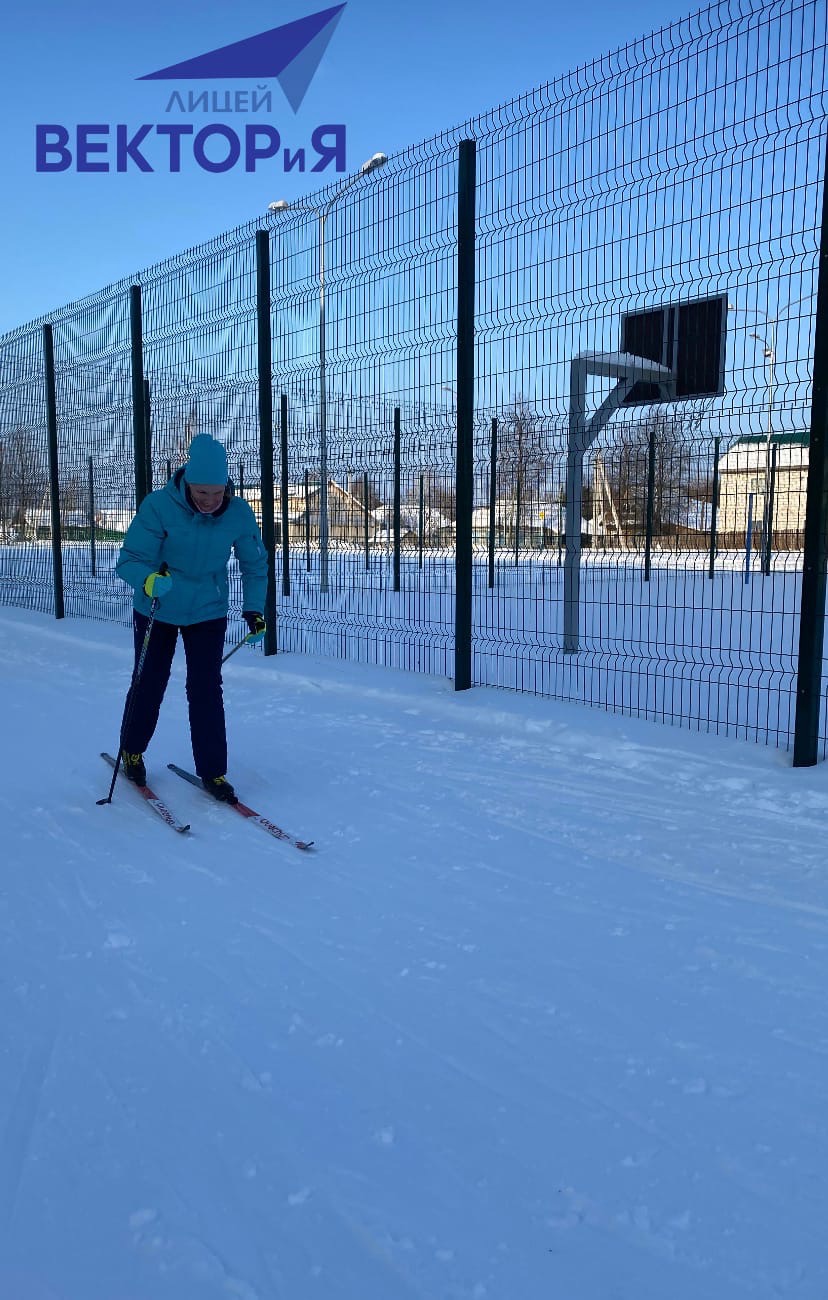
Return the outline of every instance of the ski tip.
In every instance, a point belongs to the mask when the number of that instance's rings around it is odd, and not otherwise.
[[[308,842],[300,841],[296,840],[296,847],[301,850],[307,851],[313,848],[315,842],[312,841]]]

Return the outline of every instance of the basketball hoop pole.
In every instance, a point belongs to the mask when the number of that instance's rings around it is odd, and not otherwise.
[[[665,395],[669,401],[675,391],[675,377],[668,367],[645,358],[626,353],[581,353],[570,362],[570,401],[567,467],[564,581],[564,616],[563,649],[565,653],[577,653],[579,649],[581,533],[584,455],[638,382],[657,383],[667,390]],[[614,378],[619,382],[590,418],[586,414],[587,379],[589,375]]]

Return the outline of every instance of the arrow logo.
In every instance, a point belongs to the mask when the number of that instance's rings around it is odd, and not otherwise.
[[[142,80],[227,79],[276,77],[294,112],[299,109],[345,7],[344,3],[327,9],[138,78]]]

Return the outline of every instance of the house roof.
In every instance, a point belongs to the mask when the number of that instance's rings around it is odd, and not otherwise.
[[[809,443],[809,430],[771,433],[771,444],[784,445],[796,445],[808,447]],[[756,444],[767,445],[767,432],[742,436],[734,446],[743,444],[750,445]]]
[[[748,435],[735,442],[721,458],[719,463],[720,473],[743,473],[765,469],[767,462],[767,435]],[[774,434],[771,438],[771,445],[777,448],[776,463],[777,469],[803,469],[807,467],[809,435],[807,431],[794,433]]]

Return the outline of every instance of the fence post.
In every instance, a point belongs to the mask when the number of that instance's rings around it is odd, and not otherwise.
[[[458,150],[457,271],[457,339],[456,376],[457,390],[456,519],[455,563],[456,577],[455,612],[455,690],[470,689],[472,681],[473,542],[472,531],[473,494],[474,344],[475,298],[475,219],[476,145],[474,140],[461,140]]]
[[[569,429],[567,446],[565,504],[565,553],[563,591],[563,653],[579,653],[581,613],[580,590],[584,458],[589,442],[588,430],[590,422],[586,416],[587,376],[586,366],[578,361],[570,365]]]
[[[274,486],[271,309],[270,268],[270,238],[267,229],[258,229],[256,233],[257,331],[258,355],[258,407],[261,475],[260,480],[260,492],[262,519],[262,536],[267,555],[267,584],[264,615],[267,627],[264,639],[264,653],[267,657],[277,652],[276,619]]]
[[[306,567],[308,573],[311,569],[310,546],[310,522],[309,499],[309,472],[306,468],[304,475],[305,518]]]
[[[245,486],[244,475],[244,463],[241,459],[239,462],[239,496],[244,499]]]
[[[147,494],[153,490],[152,483],[153,478],[152,470],[151,398],[149,381],[145,377],[143,385],[144,399],[143,405],[144,417],[144,439],[146,488]]]
[[[166,462],[167,481],[171,480],[173,473],[171,459],[168,458]]]
[[[714,458],[712,491],[710,537],[709,568],[708,577],[713,580],[717,545],[717,522],[719,485],[720,435],[714,438]]]
[[[400,592],[400,558],[401,536],[401,414],[400,407],[394,407],[394,473],[393,496],[393,591]]]
[[[53,329],[51,322],[43,325],[43,342],[47,421],[51,519],[51,534],[53,565],[54,611],[56,620],[65,617],[64,601],[58,461],[58,451]]]
[[[653,533],[654,500],[655,482],[655,432],[651,429],[649,437],[645,532],[644,582],[649,582],[651,570],[651,553]]]
[[[423,560],[425,513],[424,474],[419,474],[419,501],[418,524],[419,551],[418,560],[420,569],[423,569]]]
[[[771,573],[772,555],[772,546],[775,496],[775,487],[778,445],[773,443],[771,449],[771,461],[766,506],[766,520],[765,524],[766,532],[764,540],[763,575],[768,577]]]
[[[748,496],[748,507],[746,533],[745,548],[745,564],[744,583],[748,586],[750,579],[750,569],[753,529],[754,493],[750,492]]]
[[[94,458],[90,455],[88,459],[88,493],[89,515],[90,547],[90,560],[91,576],[96,577],[96,544],[95,521],[94,476]]]
[[[130,287],[131,371],[132,385],[132,402],[136,509],[140,506],[148,492],[147,468],[145,393],[143,366],[142,317],[142,293],[140,285],[135,284]]]
[[[497,445],[498,425],[497,418],[493,417],[491,423],[490,479],[489,484],[489,517],[488,540],[488,588],[493,589],[495,585],[495,554],[497,479]]]
[[[828,556],[828,458],[825,453],[828,434],[828,153],[826,149],[814,346],[812,403],[807,484],[795,727],[793,762],[794,767],[811,766],[817,763],[822,690],[822,669],[826,592],[826,560]]]
[[[280,485],[281,507],[282,557],[282,591],[285,596],[290,596],[289,511],[288,493],[289,489],[288,474],[288,396],[282,393],[280,403]]]
[[[366,572],[370,571],[369,530],[369,513],[368,508],[369,480],[368,473],[364,472],[363,487],[364,495],[363,499],[364,509],[364,534],[365,566]]]

